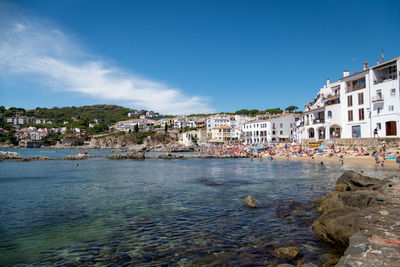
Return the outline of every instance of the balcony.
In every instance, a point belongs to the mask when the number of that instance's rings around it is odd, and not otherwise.
[[[323,119],[314,119],[313,122],[313,124],[320,124],[325,123],[325,120]]]
[[[375,103],[384,102],[384,99],[382,95],[375,95],[377,96],[373,96],[372,99],[372,103]]]

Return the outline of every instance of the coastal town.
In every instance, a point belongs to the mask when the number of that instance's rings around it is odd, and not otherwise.
[[[302,112],[293,106],[284,110],[272,108],[271,113],[266,112],[252,116],[245,111],[241,114],[225,114],[166,116],[150,111],[144,111],[132,110],[126,114],[128,119],[118,121],[112,124],[98,119],[88,122],[87,127],[72,127],[72,123],[80,120],[72,117],[72,121],[56,122],[54,118],[40,118],[25,116],[20,116],[18,111],[11,116],[4,117],[4,123],[0,131],[0,135],[7,136],[10,130],[14,130],[16,139],[14,144],[23,147],[35,147],[53,145],[57,143],[42,142],[46,137],[58,134],[62,137],[57,144],[72,145],[83,145],[90,136],[90,129],[96,128],[99,124],[106,125],[102,130],[102,134],[123,132],[127,133],[152,131],[156,132],[175,131],[181,135],[179,139],[183,145],[204,145],[211,144],[215,145],[242,144],[256,146],[262,146],[274,143],[290,143],[308,145],[330,145],[337,144],[348,145],[352,144],[366,146],[377,145],[377,138],[383,138],[387,141],[400,137],[400,96],[399,83],[400,57],[385,61],[381,57],[375,66],[370,66],[367,62],[363,62],[363,70],[355,73],[344,70],[341,78],[336,81],[326,80],[325,84],[318,90],[315,98],[305,105]],[[61,127],[51,127],[55,124],[62,125]]]

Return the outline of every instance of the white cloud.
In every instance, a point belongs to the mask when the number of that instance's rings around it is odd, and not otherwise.
[[[109,65],[98,57],[89,55],[72,40],[75,39],[67,35],[47,21],[24,17],[23,19],[8,18],[0,20],[0,74],[18,78],[33,77],[51,89],[75,92],[95,98],[116,102],[136,108],[143,108],[169,114],[182,114],[212,112],[213,110],[207,103],[205,98],[187,95],[177,88],[171,88],[163,83],[140,77],[129,73],[114,66]]]

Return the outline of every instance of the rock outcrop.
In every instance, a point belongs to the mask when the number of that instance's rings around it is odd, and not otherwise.
[[[69,155],[64,157],[64,160],[82,160],[91,158],[94,157],[86,154],[78,154],[76,155]]]
[[[321,200],[317,201],[320,205],[318,209],[322,214],[319,218],[315,220],[312,226],[313,230],[318,238],[324,241],[346,249],[343,256],[336,266],[396,266],[400,260],[400,180],[396,177],[389,179],[381,180],[368,177],[352,171],[347,171],[339,178],[335,187],[336,191],[328,194]]]
[[[133,153],[131,154],[115,154],[108,156],[108,159],[113,160],[129,159],[136,160],[144,160],[145,158],[145,154],[143,153]]]
[[[16,152],[0,151],[0,160],[9,160],[22,159],[22,156]]]

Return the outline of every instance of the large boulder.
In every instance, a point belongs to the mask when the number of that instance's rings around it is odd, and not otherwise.
[[[376,190],[380,188],[385,184],[387,183],[387,180],[381,180],[362,175],[360,173],[352,171],[346,171],[341,175],[337,181],[337,183],[335,189],[337,191],[341,191],[368,190]]]
[[[248,207],[255,208],[257,207],[259,203],[258,202],[253,196],[250,195],[248,196],[244,199],[244,202]]]
[[[359,230],[361,223],[360,212],[358,208],[346,207],[347,208],[335,209],[327,211],[314,221],[312,228],[318,238],[326,242],[346,247],[348,246],[350,237]]]

